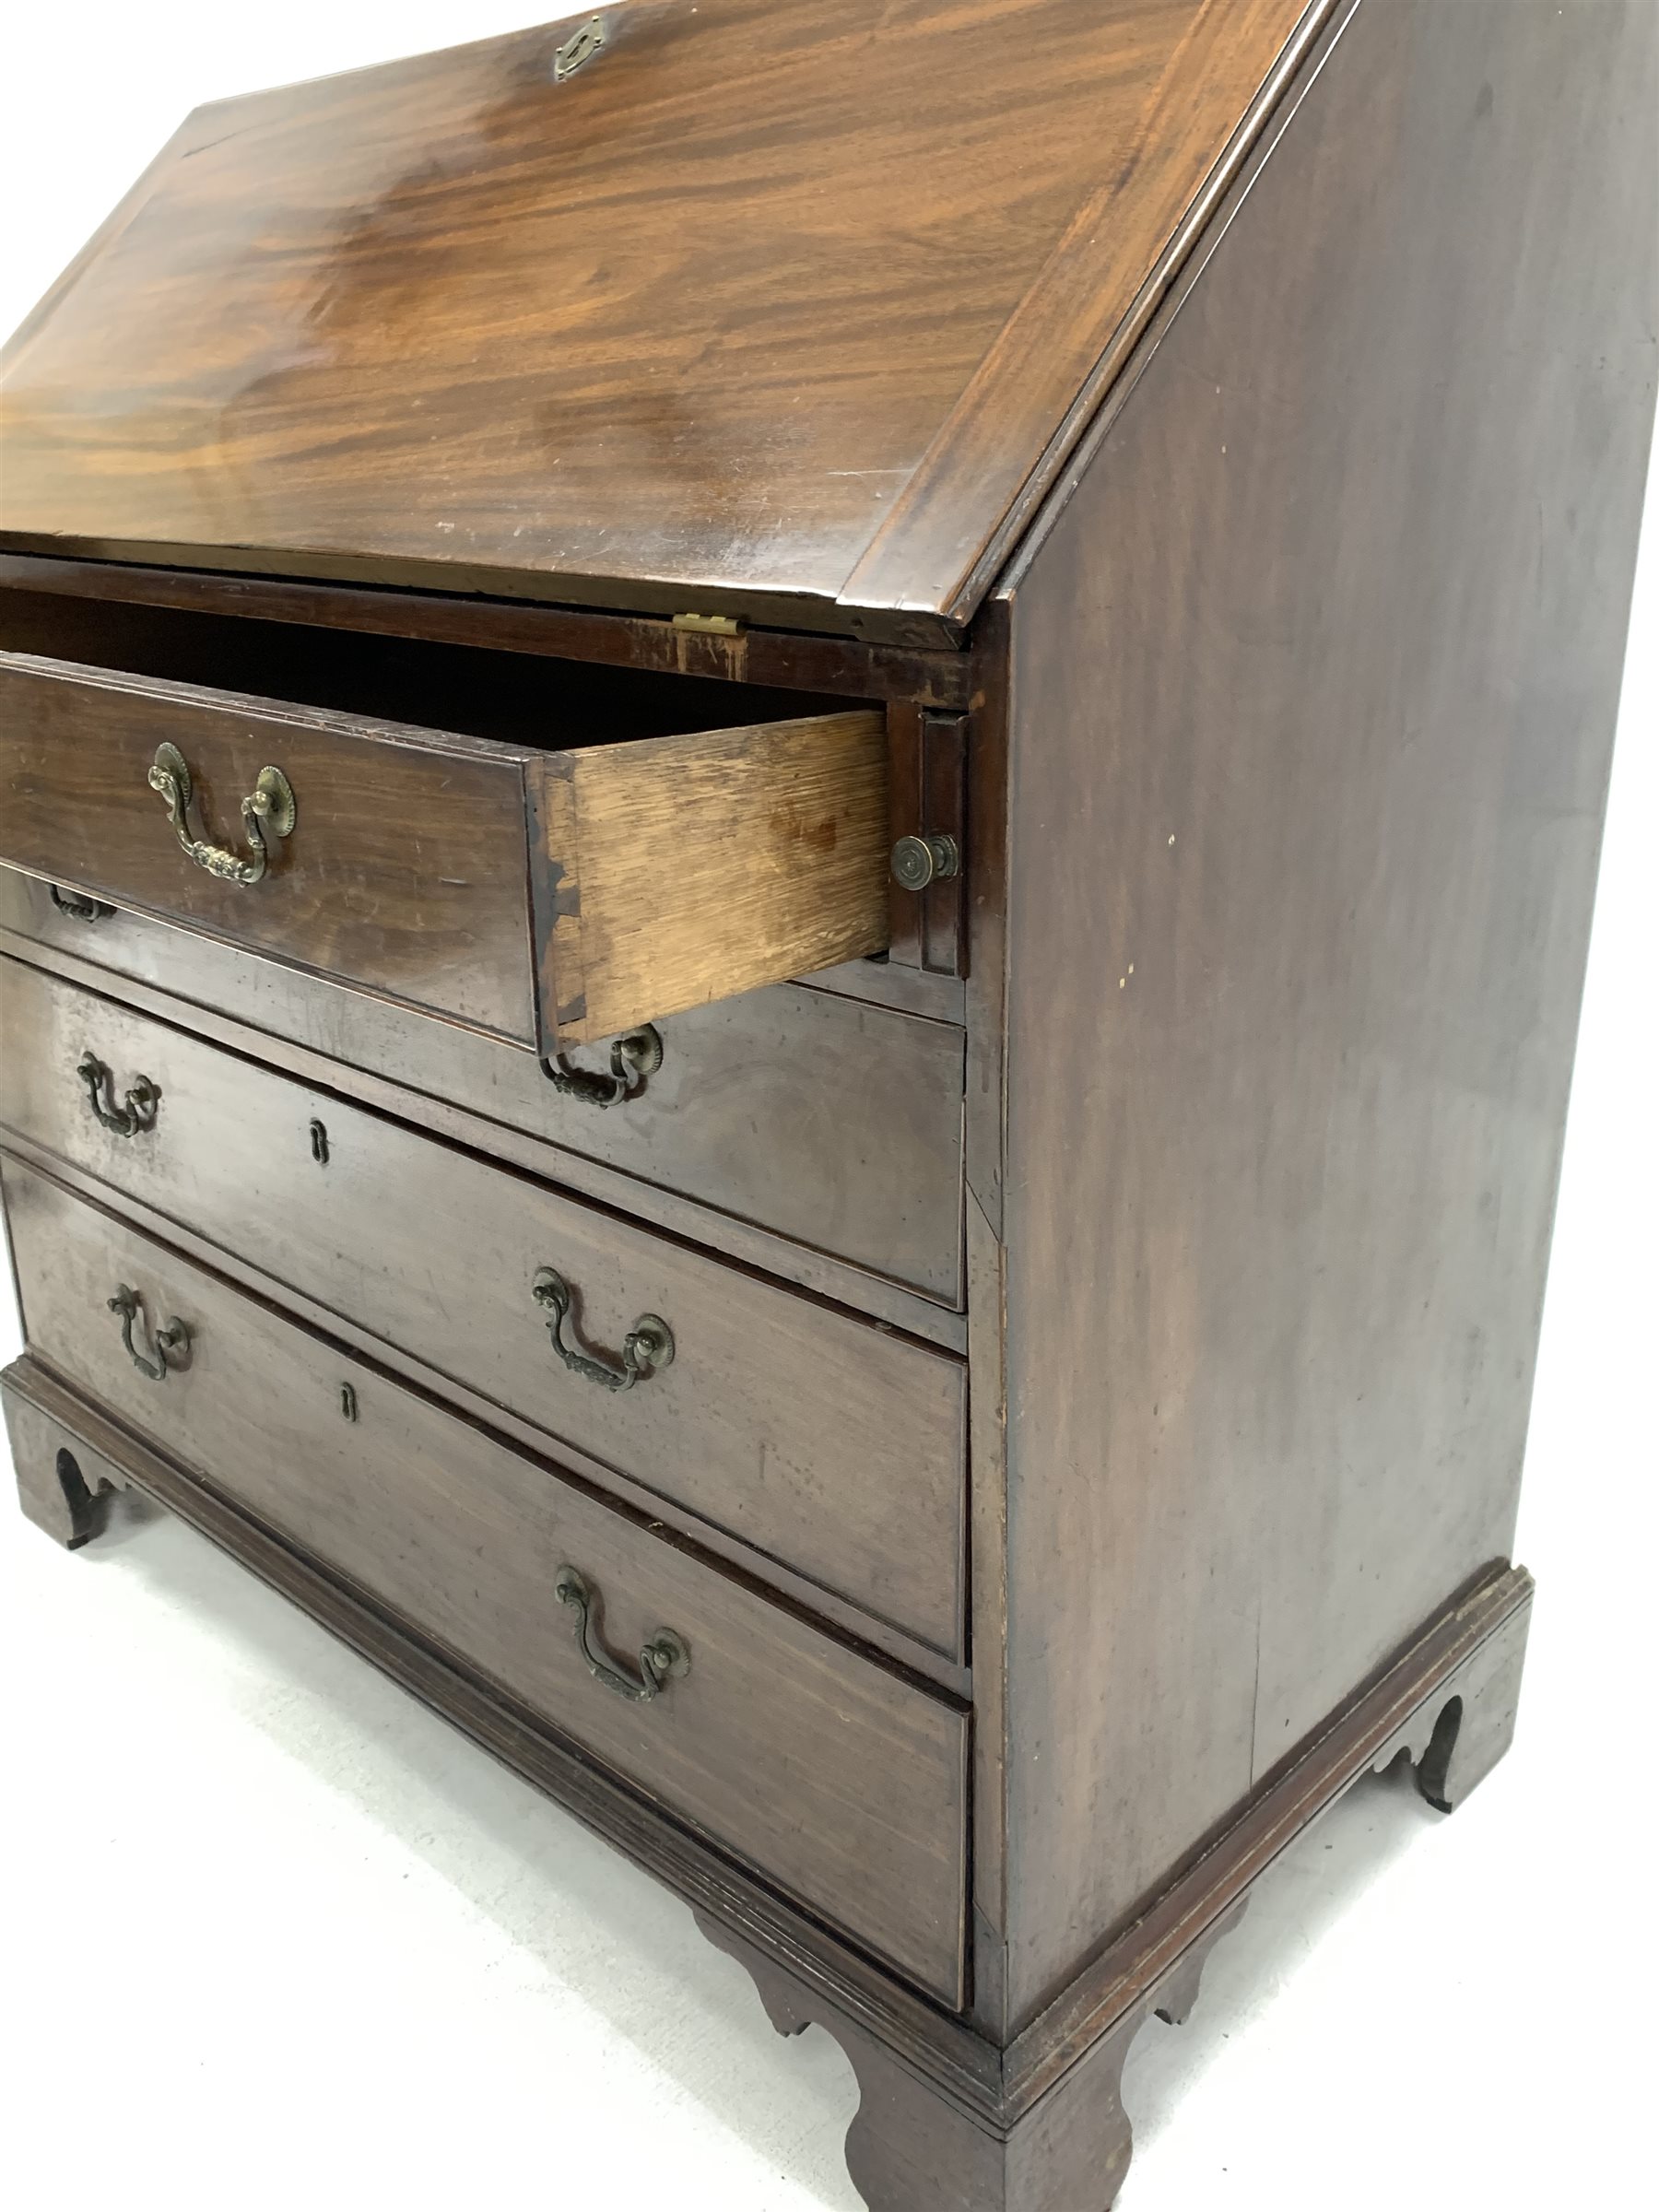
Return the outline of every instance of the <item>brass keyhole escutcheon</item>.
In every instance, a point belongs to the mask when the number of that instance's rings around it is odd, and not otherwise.
[[[562,82],[591,61],[606,44],[606,26],[603,17],[595,16],[583,24],[559,47],[555,54],[554,76],[556,82]]]

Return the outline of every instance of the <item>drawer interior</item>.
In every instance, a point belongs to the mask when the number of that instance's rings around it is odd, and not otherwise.
[[[646,1022],[883,950],[888,944],[888,754],[882,710],[857,702],[701,678],[171,611],[108,607],[5,591],[0,594],[0,863],[547,1053],[612,1039]]]
[[[9,589],[0,591],[0,649],[295,702],[540,748],[606,744],[845,712],[862,702],[843,697],[420,641],[364,635],[309,626],[89,601]]]

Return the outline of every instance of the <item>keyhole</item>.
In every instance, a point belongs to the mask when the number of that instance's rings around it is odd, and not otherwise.
[[[583,25],[558,48],[555,55],[554,75],[556,82],[561,82],[580,69],[600,51],[606,42],[606,26],[603,17],[595,16]]]
[[[320,1119],[312,1119],[310,1124],[310,1136],[312,1155],[317,1164],[325,1166],[329,1159],[329,1140],[325,1126]]]

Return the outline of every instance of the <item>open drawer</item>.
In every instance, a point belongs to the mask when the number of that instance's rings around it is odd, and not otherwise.
[[[864,709],[637,735],[641,719],[547,712],[546,745],[382,721],[357,712],[6,651],[0,653],[0,862],[546,1053],[606,1038],[650,1020],[879,950],[887,944],[887,758],[883,716]]]

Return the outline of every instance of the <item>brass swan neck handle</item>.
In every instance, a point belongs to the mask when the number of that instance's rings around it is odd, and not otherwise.
[[[650,1702],[662,1694],[671,1679],[681,1678],[689,1672],[690,1657],[684,1640],[673,1630],[658,1629],[641,1650],[638,1679],[618,1669],[598,1643],[600,1598],[579,1570],[567,1564],[558,1571],[554,1592],[559,1602],[577,1613],[576,1634],[586,1664],[595,1678],[617,1694],[637,1702]]]
[[[550,1341],[565,1367],[582,1378],[613,1393],[627,1392],[652,1373],[671,1364],[675,1356],[675,1340],[667,1324],[655,1314],[641,1315],[625,1337],[620,1361],[592,1355],[565,1341],[564,1330],[574,1300],[571,1287],[556,1270],[543,1266],[533,1279],[532,1295],[547,1314]]]
[[[557,1092],[604,1110],[641,1095],[649,1078],[662,1068],[665,1050],[660,1033],[650,1024],[615,1039],[611,1047],[609,1074],[576,1067],[563,1052],[541,1062],[543,1072]]]
[[[100,1125],[119,1137],[127,1138],[155,1129],[160,1102],[159,1088],[147,1076],[138,1075],[121,1103],[117,1104],[112,1070],[88,1051],[78,1064],[76,1073],[87,1092],[89,1110]]]
[[[175,1315],[153,1331],[154,1359],[147,1358],[135,1341],[135,1328],[144,1314],[142,1295],[123,1283],[107,1301],[110,1311],[121,1317],[123,1344],[133,1363],[147,1379],[159,1382],[165,1382],[170,1372],[189,1365],[192,1337],[188,1325]]]
[[[85,894],[66,890],[57,884],[50,884],[48,888],[51,902],[59,912],[72,919],[85,923],[92,923],[111,917],[116,911],[113,906]]]
[[[147,781],[161,797],[182,850],[193,863],[218,879],[244,886],[258,884],[265,876],[272,848],[291,834],[298,814],[292,787],[281,771],[269,765],[259,770],[253,792],[240,802],[250,849],[246,856],[193,835],[188,822],[193,793],[192,774],[182,752],[168,741],[159,747]]]

